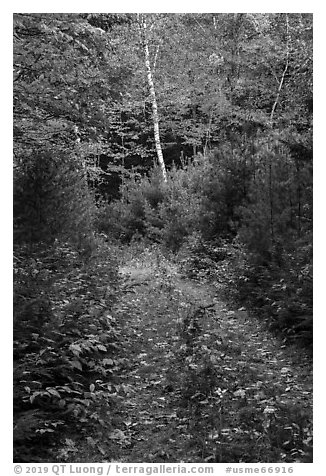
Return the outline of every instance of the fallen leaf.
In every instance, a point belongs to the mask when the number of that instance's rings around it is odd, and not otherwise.
[[[234,392],[233,393],[234,396],[238,397],[245,398],[246,394],[245,390],[244,389],[240,389]]]

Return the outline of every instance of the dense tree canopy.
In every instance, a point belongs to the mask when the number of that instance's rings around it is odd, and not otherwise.
[[[163,152],[167,163],[180,161],[180,155],[189,157],[198,152],[205,153],[226,142],[243,147],[245,142],[272,127],[289,146],[301,148],[309,137],[312,103],[312,18],[307,14],[156,14],[146,16],[150,59],[152,66],[159,112]],[[38,148],[60,143],[60,147],[75,147],[75,141],[79,140],[79,154],[90,164],[94,164],[94,157],[105,156],[108,163],[148,166],[155,155],[151,118],[150,93],[147,86],[142,44],[136,14],[93,14],[89,15],[73,14],[21,14],[15,16],[15,60],[14,64],[15,100],[15,152],[17,160],[34,146]]]

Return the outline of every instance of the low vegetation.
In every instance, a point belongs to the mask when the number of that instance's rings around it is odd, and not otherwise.
[[[48,247],[20,247],[15,253],[14,276],[14,416],[14,457],[16,461],[42,461],[53,458],[51,451],[71,429],[84,435],[92,435],[104,424],[105,406],[110,407],[113,398],[107,386],[122,363],[114,358],[119,334],[115,320],[109,313],[115,299],[115,288],[117,284],[116,264],[107,246],[101,245],[97,252],[86,265],[70,245],[61,243]]]

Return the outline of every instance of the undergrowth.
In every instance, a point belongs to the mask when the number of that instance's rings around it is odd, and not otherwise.
[[[57,243],[51,247],[44,245],[19,247],[15,248],[14,276],[14,460],[20,462],[45,461],[55,455],[57,447],[62,445],[72,431],[90,435],[98,433],[108,420],[108,414],[117,394],[110,385],[114,384],[115,376],[123,362],[114,358],[120,337],[120,332],[114,319],[110,314],[110,309],[115,299],[117,281],[116,262],[109,247],[98,240],[96,253],[87,262],[66,243]]]
[[[178,386],[181,410],[179,414],[187,423],[187,430],[191,435],[188,450],[195,453],[197,458],[201,461],[216,463],[242,462],[246,463],[261,462],[312,462],[312,421],[311,408],[302,404],[300,395],[287,398],[287,393],[295,382],[291,384],[287,375],[289,362],[282,363],[281,356],[278,370],[270,368],[270,373],[275,373],[272,381],[266,379],[266,373],[269,369],[268,359],[258,357],[264,345],[263,341],[254,345],[247,339],[240,339],[242,317],[236,317],[237,313],[224,310],[217,314],[213,308],[198,305],[189,307],[178,327],[180,340],[180,345],[174,354],[174,373],[180,377],[172,377],[173,386]],[[264,335],[261,330],[261,340]]]
[[[155,244],[148,245],[136,239],[130,246],[108,246],[100,241],[97,254],[86,262],[66,244],[57,244],[51,249],[17,249],[15,255],[15,340],[14,344],[15,422],[14,436],[15,460],[22,462],[55,460],[68,462],[119,460],[120,455],[132,454],[139,461],[178,461],[186,455],[192,462],[272,462],[312,462],[312,423],[309,379],[310,365],[296,349],[298,367],[280,340],[276,340],[241,308],[233,312],[220,301],[226,289],[230,289],[229,302],[236,302],[238,289],[231,285],[235,248],[223,242],[210,244],[194,236],[191,242],[176,255]],[[157,432],[157,414],[151,414],[153,401],[148,397],[155,398],[157,408],[162,408],[162,419],[168,409],[173,410],[169,427],[165,434],[164,426]],[[150,448],[152,440],[165,447],[156,453]],[[175,438],[181,437],[176,453],[172,448],[170,440]],[[126,277],[118,279],[116,258],[120,261],[120,271]],[[142,421],[140,410],[146,415],[146,426]],[[130,416],[125,412],[132,403]],[[139,428],[146,432],[145,440]]]
[[[243,306],[266,323],[270,329],[281,333],[287,342],[292,343],[296,342],[311,350],[313,338],[313,304],[312,300],[313,290],[312,266],[308,264],[312,248],[309,244],[302,249],[284,255],[281,267],[275,260],[265,263],[256,260],[254,255],[250,254],[243,244],[236,239],[232,241],[222,240],[210,241],[204,240],[200,233],[193,233],[179,250],[177,257],[184,275],[196,280],[203,280],[214,285],[219,293],[231,303]]]

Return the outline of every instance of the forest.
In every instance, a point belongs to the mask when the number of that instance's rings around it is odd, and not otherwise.
[[[14,394],[13,459],[17,462],[73,462],[312,463],[313,215],[313,15],[306,13],[15,13],[13,20],[13,252],[14,311],[13,372]]]

